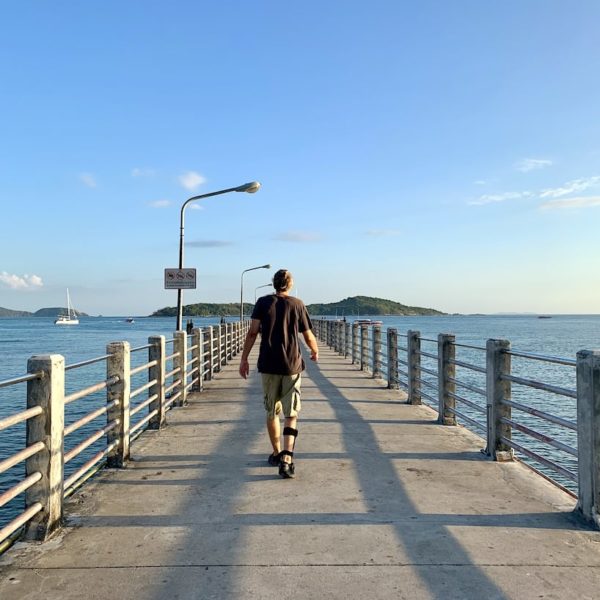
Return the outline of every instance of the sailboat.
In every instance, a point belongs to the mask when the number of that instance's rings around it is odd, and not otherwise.
[[[60,314],[54,323],[57,325],[79,325],[79,319],[77,318],[77,314],[71,304],[69,292],[67,287],[67,314]]]

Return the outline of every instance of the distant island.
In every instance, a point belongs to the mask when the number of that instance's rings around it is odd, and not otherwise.
[[[240,313],[240,303],[197,303],[183,306],[183,312],[184,316],[197,317],[239,317]],[[177,315],[177,307],[165,307],[152,313],[149,317],[173,317]],[[244,314],[249,314],[252,310],[254,304],[244,303]]]
[[[362,296],[354,296],[337,302],[326,304],[310,304],[306,306],[311,316],[358,316],[362,315],[377,316],[388,315],[403,316],[445,315],[446,313],[430,308],[415,307],[384,299]],[[231,317],[240,316],[240,303],[197,303],[183,306],[183,312],[185,316],[208,317],[216,316]],[[175,317],[177,312],[176,307],[166,307],[156,311],[149,316],[154,317]],[[250,314],[254,305],[244,302],[244,314]]]
[[[67,307],[57,307],[43,308],[33,312],[13,310],[0,307],[0,317],[46,317],[55,318],[60,314],[67,314]],[[81,311],[77,311],[77,315],[87,317],[89,315]]]
[[[386,315],[395,316],[424,316],[445,315],[446,313],[430,308],[409,306],[390,300],[372,297],[362,296],[354,296],[337,302],[325,304],[310,304],[306,306],[311,315],[320,316],[358,316],[362,315],[377,316],[382,316]]]

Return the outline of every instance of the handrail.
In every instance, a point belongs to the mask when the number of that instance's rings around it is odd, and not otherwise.
[[[400,387],[400,378],[404,376],[409,402],[421,403],[421,398],[437,410],[445,410],[439,421],[447,425],[455,424],[457,418],[480,434],[484,432],[489,441],[491,434],[496,436],[491,456],[503,445],[502,436],[488,422],[492,409],[498,412],[495,423],[526,436],[531,440],[544,441],[546,437],[551,439],[551,446],[558,451],[564,451],[573,456],[576,450],[568,439],[569,432],[578,429],[577,423],[562,416],[553,415],[535,406],[528,406],[511,398],[510,386],[523,386],[574,399],[578,399],[578,391],[565,385],[555,384],[510,372],[510,360],[506,363],[490,358],[497,347],[500,356],[539,361],[549,365],[573,367],[578,365],[576,360],[513,349],[494,340],[488,340],[486,344],[464,343],[450,335],[441,335],[434,339],[413,331],[405,334],[395,331],[394,338],[383,335],[375,337],[373,325],[354,322],[348,327],[341,328],[330,321],[316,321],[318,337],[336,351],[345,355],[364,372],[379,376],[379,370],[387,371],[389,387]],[[528,420],[535,417],[542,418],[558,427],[556,435],[539,434]],[[484,366],[473,364],[457,354],[463,350],[487,353]],[[518,423],[510,417],[510,409],[525,412],[524,423]],[[421,349],[422,341],[438,345],[438,353]],[[495,377],[489,378],[488,367],[504,364]],[[528,449],[529,454],[521,453],[524,459],[537,461],[536,452]],[[473,415],[485,415],[486,425],[474,420]],[[486,400],[484,404],[470,398],[470,393]],[[465,410],[456,410],[455,403],[464,404]],[[405,346],[397,343],[402,337],[409,341]],[[451,349],[445,355],[442,350],[444,343]],[[494,390],[494,386],[505,386],[500,393]],[[573,414],[575,407],[568,404],[567,410]],[[456,375],[457,369],[464,369],[458,379]],[[465,391],[461,394],[456,392],[457,387]],[[434,366],[427,359],[435,361],[439,364]],[[505,397],[505,389],[509,390]]]
[[[103,389],[117,382],[119,378],[113,377],[111,378],[83,389],[75,393],[65,396],[64,400],[64,404],[66,405]]]
[[[45,375],[43,371],[38,372],[25,375],[6,380],[0,381],[0,388],[6,387],[8,386],[26,382],[31,381],[37,379],[41,379]]]
[[[568,359],[557,357],[541,355],[533,353],[521,352],[516,351],[512,350],[506,350],[505,353],[511,356],[520,357],[546,362],[564,365],[569,366],[576,367],[576,361]]]
[[[65,365],[65,371],[74,369],[104,361],[111,357],[110,353],[102,356],[83,361],[69,365]]]
[[[561,395],[573,398],[577,398],[577,393],[576,391],[540,382],[511,375],[503,375],[501,378],[508,381],[529,387],[546,391],[559,395]]]
[[[18,423],[22,422],[39,415],[43,413],[43,409],[39,406],[36,406],[1,420],[0,421],[0,431]]]
[[[58,410],[92,394],[106,389],[107,401],[62,428],[62,439],[72,435],[76,443],[73,448],[56,453],[53,447],[46,458],[42,454],[38,460],[61,460],[63,464],[70,464],[77,456],[84,456],[85,463],[77,467],[75,472],[65,477],[61,487],[68,494],[105,464],[112,464],[121,453],[128,452],[129,444],[149,425],[163,427],[165,412],[175,406],[184,405],[189,392],[202,389],[202,380],[213,378],[229,360],[240,351],[247,325],[235,323],[210,342],[210,336],[187,335],[193,341],[183,349],[175,344],[176,339],[157,341],[128,349],[129,353],[148,351],[148,361],[122,372],[118,370],[125,362],[117,356],[126,349],[121,342],[110,344],[110,350],[107,354],[66,365],[62,362],[56,364],[66,374],[82,367],[106,363],[107,376],[104,380],[66,394],[63,387]],[[14,478],[14,484],[0,494],[0,508],[5,506],[35,485],[46,485],[40,471],[21,478]],[[3,417],[0,421],[0,431],[25,422],[28,428],[31,419],[50,418],[54,411],[46,412],[41,404]],[[43,503],[34,503],[0,530],[1,549],[6,549],[6,537],[11,537],[43,508]],[[0,461],[0,474],[42,452],[46,447],[44,441],[34,441],[28,446]],[[46,376],[45,369],[0,381],[0,388],[31,382],[41,382]],[[108,422],[83,439],[83,427],[102,417]],[[131,378],[147,371],[150,380],[131,390]],[[141,418],[124,430],[120,411],[127,411],[129,421],[138,414]],[[88,449],[103,438],[107,438],[103,448],[90,457]],[[165,368],[165,363],[178,358],[177,366],[168,372]],[[147,394],[138,404],[131,404],[131,399]],[[163,352],[170,345],[174,345],[175,351],[171,353]],[[47,393],[49,388],[39,388],[39,394]],[[55,362],[49,362],[49,369],[54,369]],[[56,493],[58,486],[54,487],[48,494]],[[44,528],[36,527],[36,535]]]

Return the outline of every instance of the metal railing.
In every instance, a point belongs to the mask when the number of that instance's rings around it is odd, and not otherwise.
[[[191,334],[175,332],[173,339],[165,340],[164,336],[151,336],[147,345],[131,348],[128,342],[108,343],[106,355],[66,366],[62,355],[35,356],[28,361],[27,374],[0,382],[0,389],[26,384],[27,409],[0,419],[0,432],[19,426],[24,427],[26,439],[25,447],[6,457],[0,456],[0,476],[19,466],[25,473],[9,477],[9,488],[0,494],[0,553],[25,531],[28,538],[45,539],[60,525],[63,511],[63,500],[103,466],[120,468],[126,465],[131,443],[147,429],[159,429],[165,425],[167,412],[176,406],[186,406],[189,392],[202,391],[204,381],[211,380],[224,364],[241,351],[249,321],[193,330]],[[105,369],[105,376],[99,381],[71,391],[73,384],[97,375],[98,368]],[[94,373],[73,375],[93,366]],[[20,508],[14,509],[18,500],[22,501]],[[140,364],[131,365],[132,358]]]
[[[426,404],[438,412],[438,423],[446,425],[464,425],[486,441],[484,452],[491,458],[502,461],[518,459],[578,498],[578,510],[589,520],[600,522],[596,507],[600,505],[600,432],[600,351],[581,350],[575,360],[513,350],[508,340],[487,340],[485,346],[457,343],[453,334],[439,334],[436,339],[424,337],[417,330],[398,335],[396,329],[389,328],[383,342],[380,322],[356,321],[352,323],[328,319],[314,319],[314,324],[317,337],[373,377],[387,377],[389,389],[404,389],[409,404]],[[564,398],[565,402],[551,403],[550,397]]]

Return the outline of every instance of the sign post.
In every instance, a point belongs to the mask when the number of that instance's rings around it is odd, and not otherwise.
[[[174,268],[164,268],[164,289],[196,289],[196,268],[186,268],[182,269]]]

